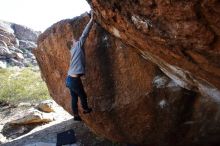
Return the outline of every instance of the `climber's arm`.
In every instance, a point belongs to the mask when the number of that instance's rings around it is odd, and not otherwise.
[[[93,23],[93,14],[91,11],[91,16],[90,20],[83,31],[83,32],[80,38],[79,39],[78,44],[81,48],[82,47],[86,40],[86,38],[87,38],[90,31],[92,27]]]

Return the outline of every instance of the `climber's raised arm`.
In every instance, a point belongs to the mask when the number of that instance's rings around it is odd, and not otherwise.
[[[78,44],[82,49],[82,45],[83,46],[85,42],[92,27],[93,23],[93,13],[91,10],[91,16],[90,20],[83,31],[83,32],[79,39]]]

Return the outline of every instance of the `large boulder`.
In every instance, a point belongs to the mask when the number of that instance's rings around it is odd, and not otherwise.
[[[206,97],[208,96],[213,98],[213,100],[220,100],[220,65],[219,61],[220,55],[220,41],[219,37],[220,33],[220,10],[219,12],[220,4],[219,0],[208,0],[196,1],[198,0],[184,1],[156,0],[137,0],[131,1],[111,0],[107,1],[99,0],[87,0],[96,13],[98,22],[109,32],[126,43],[131,45],[147,59],[152,62],[158,65],[165,74],[171,78],[182,87],[202,93]]]
[[[80,113],[84,121],[90,128],[94,132],[115,141],[141,145],[147,145],[168,146],[173,145],[177,146],[192,145],[210,146],[215,144],[219,144],[220,132],[219,124],[220,120],[219,104],[213,96],[203,95],[195,89],[189,90],[181,87],[189,87],[181,85],[182,80],[181,76],[176,77],[176,73],[170,70],[168,75],[166,71],[168,63],[158,58],[161,64],[157,64],[153,55],[150,61],[146,60],[145,52],[141,51],[145,45],[147,50],[149,46],[145,43],[149,40],[144,40],[136,41],[143,36],[142,32],[133,27],[129,28],[134,30],[128,34],[119,32],[110,19],[109,24],[112,24],[113,33],[118,37],[112,35],[104,29],[99,24],[95,24],[92,29],[85,45],[86,61],[86,75],[83,81],[84,86],[88,96],[89,105],[93,108],[93,112],[88,115],[82,114],[82,110],[79,103]],[[67,74],[70,58],[69,45],[72,40],[77,41],[85,25],[88,21],[88,16],[84,15],[70,20],[64,20],[55,24],[39,36],[38,43],[38,48],[33,51],[39,64],[43,77],[47,84],[51,96],[70,113],[72,113],[70,105],[71,101],[69,90],[65,86],[65,79]],[[102,23],[100,17],[95,18],[109,31],[110,26],[104,25],[105,19]],[[102,8],[95,6],[99,3],[94,0],[94,8]],[[118,39],[120,33],[123,35],[122,39]],[[137,40],[131,40],[132,34]],[[128,40],[123,40],[127,34]],[[131,0],[128,4],[123,6],[130,6]],[[165,57],[169,58],[174,56],[170,55]],[[102,1],[107,3],[111,1]],[[169,78],[173,72],[174,75]],[[135,47],[132,43],[137,44]],[[167,74],[166,76],[161,70]]]

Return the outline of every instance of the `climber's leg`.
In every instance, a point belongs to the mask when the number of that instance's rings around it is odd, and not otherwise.
[[[74,116],[78,115],[78,106],[77,105],[78,101],[78,97],[77,93],[74,92],[74,90],[70,89],[71,96],[72,98],[71,102],[71,106]]]
[[[74,90],[75,87],[77,86],[76,83],[75,79],[72,77],[68,76],[66,79],[66,86],[69,88],[72,100],[71,98],[71,106],[74,117],[74,120],[81,121],[81,119],[78,113],[78,104],[77,106],[78,100],[78,95]]]
[[[84,90],[82,82],[79,76],[77,83],[78,84],[77,89],[76,87],[74,91],[78,94],[79,98],[80,97],[82,108],[83,106],[84,112],[82,113],[89,113],[93,110],[92,109],[88,107],[87,98],[87,96]]]

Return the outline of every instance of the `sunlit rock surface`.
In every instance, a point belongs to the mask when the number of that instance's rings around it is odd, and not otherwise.
[[[86,75],[83,81],[88,97],[89,105],[93,108],[93,112],[88,115],[81,114],[82,118],[92,131],[111,140],[140,145],[172,146],[199,145],[209,146],[219,144],[220,132],[220,117],[218,97],[214,98],[217,94],[210,96],[207,94],[203,94],[205,90],[199,90],[196,85],[210,85],[218,93],[218,76],[209,75],[212,80],[208,80],[203,84],[203,80],[209,76],[199,76],[200,72],[194,70],[190,73],[190,67],[200,65],[195,62],[178,54],[178,51],[169,54],[171,50],[167,47],[169,40],[159,42],[159,34],[157,40],[147,40],[151,37],[143,31],[139,31],[134,27],[135,23],[126,22],[128,26],[131,25],[130,31],[123,31],[124,23],[114,22],[109,19],[108,25],[105,25],[106,20],[100,16],[96,18],[110,33],[103,29],[99,24],[95,24],[92,29],[85,45],[86,59]],[[57,103],[58,103],[71,113],[70,103],[71,103],[69,91],[65,86],[65,78],[67,73],[70,57],[68,45],[72,39],[76,41],[80,35],[89,18],[85,14],[71,20],[64,20],[55,24],[43,33],[38,40],[38,48],[34,50],[38,62],[41,69],[42,75],[47,84],[50,93]],[[98,15],[103,14],[98,10],[105,6],[110,6],[107,1],[99,5],[98,1],[94,1],[95,9]],[[179,69],[185,64],[177,59],[184,60],[189,63]],[[201,72],[205,72],[204,68],[200,68]],[[110,14],[111,8],[105,15]],[[159,49],[161,53],[156,54]],[[115,14],[120,12],[115,10]],[[148,44],[150,41],[152,48]],[[197,77],[202,79],[197,81]],[[211,82],[215,78],[216,82]],[[198,47],[199,43],[194,45]],[[156,49],[154,53],[152,49]],[[175,63],[175,67],[171,62]]]

